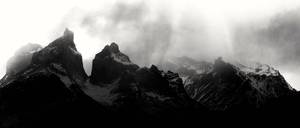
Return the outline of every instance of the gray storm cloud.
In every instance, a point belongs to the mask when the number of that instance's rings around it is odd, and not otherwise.
[[[109,12],[105,14],[101,13],[97,13],[88,15],[84,17],[80,25],[87,30],[90,35],[95,36],[99,38],[103,38],[107,37],[111,41],[115,41],[121,45],[126,53],[132,58],[132,60],[140,65],[147,65],[154,61],[158,61],[163,58],[167,51],[170,46],[171,41],[173,33],[173,28],[172,24],[165,15],[159,15],[153,19],[149,20],[147,16],[149,16],[148,7],[143,3],[129,4],[121,3],[117,3]]]
[[[292,10],[280,13],[272,17],[266,24],[267,25],[250,24],[247,26],[243,25],[236,28],[234,35],[234,39],[233,44],[235,51],[235,55],[239,58],[246,58],[251,59],[262,62],[268,63],[282,67],[295,69],[299,69],[298,67],[300,63],[300,9],[295,9],[297,10]]]
[[[217,26],[213,23],[224,22],[208,20],[200,15],[195,16],[196,12],[190,11],[184,12],[168,10],[168,7],[164,6],[165,9],[154,9],[145,2],[126,3],[118,2],[111,6],[107,6],[107,8],[85,12],[74,9],[69,13],[58,28],[63,28],[69,24],[75,24],[85,31],[90,37],[99,39],[101,44],[108,44],[111,42],[115,42],[119,44],[122,51],[130,57],[133,62],[143,66],[148,66],[151,64],[156,64],[163,60],[176,56],[186,56],[200,60],[217,58],[219,56],[231,58],[245,63],[249,61],[265,63],[274,66],[282,72],[287,72],[293,79],[293,84],[300,83],[300,81],[296,82],[295,78],[299,77],[300,71],[298,67],[300,63],[300,21],[300,16],[299,9],[282,12],[268,18],[255,22],[246,22],[241,24],[235,23],[232,26],[225,23]],[[89,74],[92,58],[85,58],[84,65]]]
[[[234,30],[233,45],[234,53],[235,57],[241,61],[254,61],[269,64],[276,67],[285,77],[291,85],[297,89],[299,89],[300,79],[300,66],[299,68],[300,60],[300,9],[294,9],[296,10],[291,10],[277,14],[267,21],[263,21],[266,23],[260,23],[250,24],[239,26]]]
[[[194,19],[188,16],[176,18],[172,14],[161,11],[153,13],[153,11],[144,2],[131,4],[125,3],[117,3],[106,12],[97,11],[89,13],[83,17],[80,23],[81,27],[87,30],[88,34],[101,40],[114,41],[120,45],[123,52],[129,55],[134,62],[142,66],[146,66],[158,63],[162,60],[172,56],[188,56],[199,59],[205,56],[206,57],[214,53],[218,53],[217,50],[209,54],[206,53],[218,47],[213,45],[214,42],[210,40],[205,27],[199,19],[201,18]]]
[[[167,50],[169,46],[170,40],[172,33],[172,27],[170,23],[167,19],[162,16],[158,16],[159,20],[149,21],[145,21],[148,12],[147,7],[144,3],[131,4],[131,5],[123,3],[118,3],[107,13],[96,12],[85,16],[84,17],[81,23],[81,26],[86,29],[90,35],[99,38],[108,38],[107,40],[111,41],[115,41],[120,44],[126,53],[137,63],[141,65],[145,65],[152,61],[152,57],[154,53],[159,53],[163,56]]]

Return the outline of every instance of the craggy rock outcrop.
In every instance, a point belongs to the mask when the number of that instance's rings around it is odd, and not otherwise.
[[[95,88],[96,85],[100,92],[104,91],[108,94],[104,97],[115,97],[105,99],[94,96],[94,98],[100,102],[106,103],[113,107],[126,113],[129,112],[133,112],[137,115],[147,115],[153,118],[158,118],[155,116],[160,115],[177,114],[176,110],[179,111],[188,110],[188,108],[193,109],[200,105],[189,97],[184,89],[182,81],[178,74],[170,72],[165,73],[153,65],[149,68],[145,67],[141,68],[130,61],[129,57],[119,51],[118,45],[114,43],[110,44],[112,45],[107,45],[101,52],[97,54],[93,62],[92,73],[90,79],[91,85],[88,87]],[[86,91],[88,95],[96,92],[92,91]],[[178,115],[173,117],[179,117]]]
[[[106,83],[111,83],[115,80],[119,78],[123,73],[128,72],[132,72],[138,69],[139,67],[135,64],[134,64],[130,61],[129,57],[119,51],[119,48],[117,44],[113,43],[111,45],[107,45],[101,52],[96,55],[94,61],[93,59],[93,64],[91,76],[91,82],[95,84]]]
[[[59,38],[55,40],[47,46],[34,54],[32,59],[32,63],[34,66],[43,67],[48,66],[53,64],[58,65],[65,69],[66,70],[66,74],[70,76],[72,80],[79,82],[77,80],[84,81],[87,77],[83,67],[82,58],[81,54],[77,51],[74,41],[73,42],[74,34],[70,30],[66,29],[62,37]]]

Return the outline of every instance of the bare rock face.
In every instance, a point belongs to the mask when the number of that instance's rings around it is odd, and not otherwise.
[[[66,29],[62,37],[59,38],[55,40],[43,49],[33,55],[32,61],[32,65],[40,67],[45,67],[53,64],[58,65],[66,70],[66,74],[70,76],[72,77],[70,78],[76,81],[77,80],[84,81],[87,77],[87,76],[84,70],[82,62],[82,58],[81,54],[77,51],[74,41],[73,42],[74,34],[70,30]]]
[[[111,83],[119,78],[120,78],[120,76],[126,72],[133,72],[139,68],[136,64],[134,64],[130,61],[129,57],[119,51],[119,48],[117,44],[113,43],[111,45],[107,45],[101,52],[96,55],[93,61],[92,71],[91,76],[91,82],[95,84],[107,83]]]
[[[37,45],[28,45],[22,48],[16,54],[17,57],[21,56],[26,58],[15,62],[7,69],[9,69],[5,77],[1,79],[0,86],[0,127],[44,127],[47,123],[49,127],[62,126],[76,126],[84,122],[93,121],[95,116],[101,115],[106,116],[102,106],[84,93],[81,89],[81,85],[86,77],[82,65],[81,55],[77,51],[73,39],[73,32],[66,30],[63,36],[54,41],[44,48],[42,48]],[[21,68],[23,70],[12,70]]]

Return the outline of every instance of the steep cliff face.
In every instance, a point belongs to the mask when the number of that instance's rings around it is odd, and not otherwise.
[[[74,34],[70,30],[66,29],[62,37],[59,38],[55,40],[47,46],[34,54],[32,60],[32,64],[33,66],[43,68],[48,66],[53,67],[57,69],[61,68],[65,69],[65,73],[72,79],[70,80],[77,82],[84,81],[88,78],[85,72],[83,67],[81,54],[77,51],[74,41],[73,42]]]
[[[71,126],[93,120],[90,116],[95,116],[99,114],[105,114],[104,109],[101,104],[98,103],[84,93],[81,89],[81,85],[87,77],[85,74],[81,64],[81,57],[76,50],[73,40],[73,34],[68,30],[66,30],[63,36],[48,45],[44,48],[37,47],[31,48],[30,46],[28,54],[22,54],[33,56],[26,59],[26,65],[24,65],[24,61],[16,61],[13,66],[21,65],[23,69],[11,73],[9,69],[5,77],[1,79],[0,98],[0,127],[53,127],[58,124]],[[28,50],[29,45],[20,49],[17,53],[23,53]]]
[[[126,72],[133,72],[139,68],[136,64],[133,64],[130,60],[128,56],[119,51],[119,48],[117,44],[113,43],[111,45],[107,45],[101,52],[96,55],[94,60],[93,61],[92,71],[91,76],[91,82],[95,84],[107,83],[111,83],[115,80],[117,79]]]

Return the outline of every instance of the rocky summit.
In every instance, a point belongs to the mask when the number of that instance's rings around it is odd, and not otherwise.
[[[96,55],[94,61],[93,59],[93,64],[91,76],[91,82],[95,84],[107,83],[111,83],[122,75],[127,72],[132,72],[138,69],[139,67],[131,62],[128,56],[120,52],[118,45],[114,43],[110,44],[112,45],[107,45],[101,52]]]
[[[143,122],[147,123],[164,122],[170,124],[186,121],[195,122],[215,121],[224,115],[220,120],[230,119],[229,115],[236,114],[244,117],[250,115],[260,115],[256,119],[266,115],[270,118],[279,113],[286,114],[299,111],[299,94],[284,79],[280,72],[268,65],[258,64],[254,66],[247,66],[240,64],[232,64],[224,61],[220,58],[213,63],[202,61],[197,61],[187,57],[179,58],[164,62],[158,66],[140,67],[132,62],[128,56],[121,52],[118,45],[114,43],[105,46],[93,59],[92,72],[90,76],[85,73],[81,55],[77,50],[74,40],[74,33],[67,28],[62,36],[52,42],[47,46],[43,48],[39,45],[29,44],[23,47],[9,60],[6,74],[0,81],[0,127],[8,128],[13,127],[77,127],[102,126],[108,123],[112,125],[119,122],[136,123]]]
[[[171,61],[164,62],[160,67],[164,69],[172,70],[179,73],[184,82],[184,86],[189,96],[196,100],[211,110],[218,111],[256,111],[263,108],[272,100],[282,97],[293,95],[297,93],[285,80],[278,70],[276,70],[268,65],[256,63],[249,66],[243,65],[239,63],[232,64],[226,62],[220,58],[216,59],[214,63],[199,61],[186,57],[182,57],[180,58],[176,58]]]

